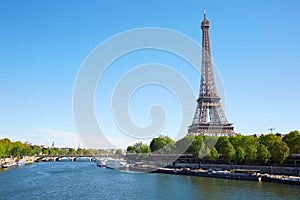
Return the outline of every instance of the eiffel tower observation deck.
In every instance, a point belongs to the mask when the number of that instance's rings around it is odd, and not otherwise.
[[[192,124],[188,128],[188,134],[210,136],[232,136],[235,134],[233,124],[228,122],[226,118],[225,114],[221,105],[221,98],[218,96],[216,86],[213,69],[212,63],[212,59],[210,46],[209,33],[209,29],[210,25],[208,20],[206,18],[206,9],[204,9],[204,19],[201,24],[202,34],[202,64],[201,73],[200,94],[197,100],[197,106],[195,114],[193,120]]]

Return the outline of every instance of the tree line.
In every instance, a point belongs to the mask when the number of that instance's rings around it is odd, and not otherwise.
[[[73,148],[62,148],[52,147],[54,148],[48,147],[42,147],[38,145],[34,145],[27,143],[23,143],[19,141],[13,142],[8,139],[9,138],[5,138],[0,140],[0,158],[4,158],[12,156],[12,157],[21,158],[24,156],[30,156],[43,154],[44,155],[90,155],[92,151],[93,153],[98,154],[105,153],[100,150],[89,150],[82,148],[78,148],[77,150]]]
[[[23,143],[19,141],[13,142],[12,142],[7,138],[5,138],[0,140],[0,158],[5,158],[10,156],[14,157],[21,158],[24,156],[30,156],[38,154],[42,151],[41,147],[37,145],[32,145],[27,143]]]
[[[282,164],[290,154],[300,154],[300,136],[299,131],[295,130],[283,136],[283,137],[272,134],[262,135],[258,137],[256,136],[250,136],[240,135],[229,137],[213,137],[188,135],[176,142],[167,136],[160,136],[156,138],[153,138],[149,145],[139,142],[127,147],[127,153],[140,153],[147,154],[151,153],[160,154],[193,154],[195,158],[201,159],[203,162],[210,163],[220,163],[249,164],[260,164],[262,165],[275,163],[278,164]]]

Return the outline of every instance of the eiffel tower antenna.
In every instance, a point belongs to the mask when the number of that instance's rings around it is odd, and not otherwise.
[[[221,98],[218,96],[215,81],[212,63],[212,59],[210,46],[209,31],[210,24],[206,17],[206,8],[204,8],[204,18],[201,24],[202,34],[202,66],[201,71],[200,94],[197,100],[197,106],[195,114],[193,120],[192,124],[188,128],[188,134],[200,135],[211,136],[231,136],[235,134],[233,125],[227,121],[225,114],[221,105]]]

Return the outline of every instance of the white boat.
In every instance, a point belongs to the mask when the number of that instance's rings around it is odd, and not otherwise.
[[[99,159],[95,159],[97,160],[94,162],[96,162],[98,167],[106,167],[107,158],[103,158]]]
[[[120,159],[108,159],[106,163],[106,168],[116,169],[125,170],[123,169],[128,169],[129,165],[128,165],[126,160]]]
[[[16,161],[16,166],[24,166],[25,164],[25,162],[23,161],[18,161],[17,163]]]
[[[11,167],[16,166],[16,163],[7,163],[3,165],[2,164],[2,168],[7,168]]]

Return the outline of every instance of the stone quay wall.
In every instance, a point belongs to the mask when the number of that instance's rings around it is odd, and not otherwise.
[[[234,165],[214,164],[210,164],[186,163],[174,163],[174,167],[180,167],[199,168],[204,168],[208,169],[209,168],[213,169],[218,168],[226,170],[241,169],[255,170],[259,170],[261,174],[262,173],[271,174],[285,175],[300,176],[300,168],[298,167],[291,167],[271,166],[264,166],[244,165]]]

